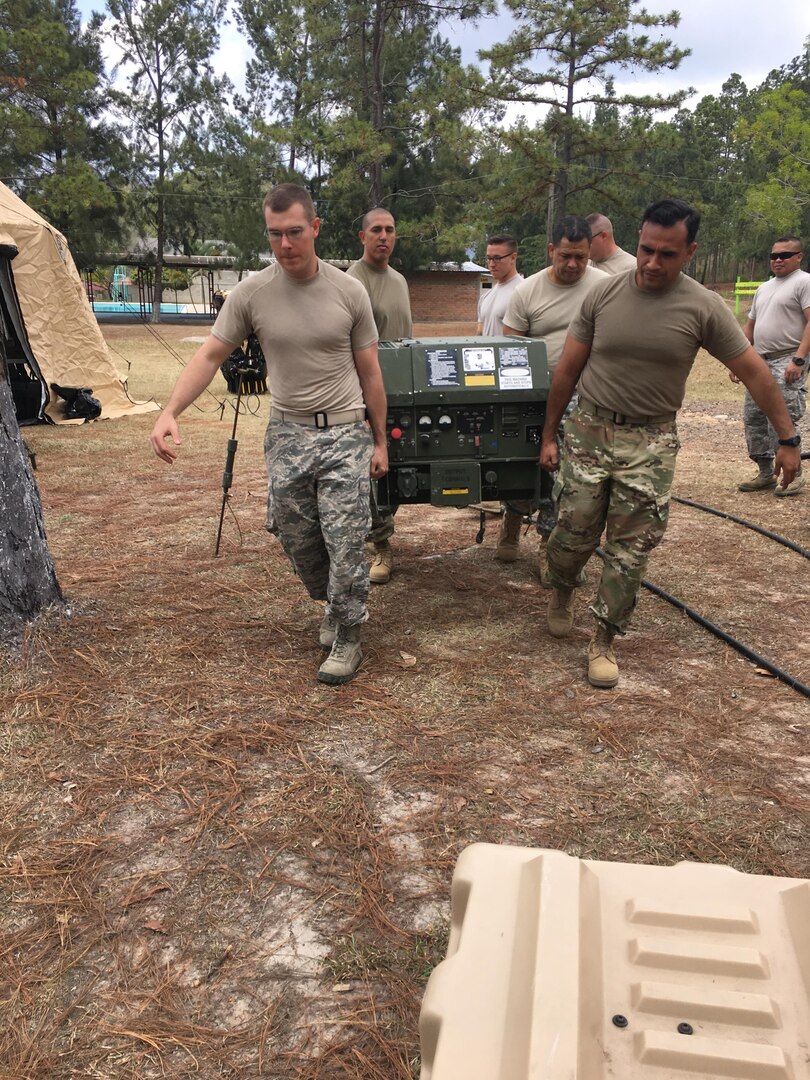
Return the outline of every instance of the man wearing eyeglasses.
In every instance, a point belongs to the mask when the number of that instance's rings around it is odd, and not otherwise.
[[[364,215],[358,235],[363,247],[363,257],[349,267],[346,273],[360,281],[369,296],[375,321],[380,339],[388,341],[410,337],[412,333],[412,319],[408,286],[405,277],[389,265],[396,243],[396,225],[393,215],[386,209],[377,206]],[[371,505],[371,529],[366,540],[374,546],[374,555],[369,570],[370,581],[374,584],[387,584],[393,571],[394,557],[390,541],[395,531],[394,516],[392,512],[380,513],[372,490]]]
[[[593,266],[602,270],[612,276],[631,269],[635,269],[636,263],[635,256],[624,250],[615,243],[612,223],[606,215],[599,213],[594,213],[587,216],[586,220],[592,229],[591,254],[591,261]]]
[[[369,528],[369,474],[376,479],[387,473],[386,398],[377,356],[377,333],[368,296],[360,283],[317,258],[314,245],[321,226],[308,191],[294,184],[282,184],[269,192],[264,201],[266,231],[276,263],[242,281],[231,291],[208,337],[184,369],[150,436],[156,456],[171,464],[180,441],[176,418],[203,392],[234,347],[255,331],[267,361],[273,400],[264,444],[268,476],[268,530],[276,536],[312,598],[327,603],[319,633],[320,647],[330,650],[316,677],[326,684],[341,684],[353,678],[362,659],[360,627],[367,617],[368,571],[363,545]]]
[[[583,218],[568,214],[553,226],[551,241],[548,246],[549,266],[528,278],[516,287],[504,316],[503,333],[508,335],[544,338],[549,369],[552,374],[561,355],[568,326],[579,310],[583,300],[595,283],[607,277],[604,272],[590,266],[591,228]],[[525,513],[532,512],[528,503],[512,503],[504,512],[495,555],[500,561],[511,562],[518,557],[521,524]],[[540,532],[547,536],[553,527],[555,515],[553,505],[549,502],[540,506]]]
[[[503,332],[503,322],[509,302],[517,286],[523,281],[523,277],[517,270],[518,243],[511,234],[503,233],[489,237],[486,250],[486,259],[488,270],[493,280],[493,285],[488,289],[481,291],[477,314],[478,320],[476,333],[480,336],[500,336]]]
[[[810,352],[810,274],[801,270],[802,248],[800,240],[792,236],[782,236],[772,244],[769,259],[773,277],[757,289],[743,333],[767,364],[781,392],[792,420],[797,426],[805,411],[808,356]],[[749,456],[757,464],[758,472],[752,479],[739,484],[740,492],[753,492],[773,489],[776,496],[791,496],[799,493],[806,484],[802,472],[785,488],[777,487],[774,472],[774,461],[778,442],[776,433],[765,414],[747,391],[742,410]],[[740,381],[731,373],[732,381]]]

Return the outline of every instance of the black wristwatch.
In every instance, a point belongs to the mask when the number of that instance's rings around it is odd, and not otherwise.
[[[801,438],[799,434],[795,434],[794,436],[788,439],[779,439],[778,442],[780,446],[791,447],[798,447],[801,443]]]
[[[794,355],[791,359],[791,362],[795,365],[799,367],[803,367],[806,363],[806,358],[802,358]]]

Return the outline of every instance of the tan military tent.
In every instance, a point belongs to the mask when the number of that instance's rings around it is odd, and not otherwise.
[[[110,356],[64,237],[0,182],[0,321],[7,346],[11,381],[20,424],[65,420],[61,399],[51,389],[52,382],[65,387],[89,388],[102,405],[101,418],[114,418],[158,408],[154,403],[136,404],[128,398],[124,384]]]

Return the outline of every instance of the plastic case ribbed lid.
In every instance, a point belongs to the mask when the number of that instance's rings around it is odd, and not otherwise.
[[[744,1080],[808,1080],[810,1076],[810,881],[744,874],[723,866],[688,863],[665,867],[580,860],[556,851],[481,844],[465,849],[458,861],[452,883],[452,922],[447,957],[430,976],[421,1010],[422,1080],[706,1080],[723,1077]]]

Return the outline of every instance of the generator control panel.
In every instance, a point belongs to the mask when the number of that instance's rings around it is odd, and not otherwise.
[[[549,381],[545,344],[541,339],[505,337],[412,339],[380,343],[379,357],[387,398],[388,475],[376,483],[378,503],[383,509],[412,502],[461,507],[481,500],[536,499],[551,481],[537,466]]]

